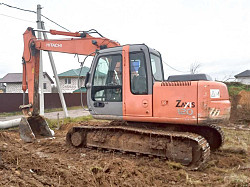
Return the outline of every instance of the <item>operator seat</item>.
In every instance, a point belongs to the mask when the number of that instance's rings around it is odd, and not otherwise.
[[[134,86],[135,90],[135,94],[147,94],[147,89],[146,78],[146,74],[145,69],[144,67],[140,67],[138,70],[138,74],[139,74],[137,78],[135,79]]]

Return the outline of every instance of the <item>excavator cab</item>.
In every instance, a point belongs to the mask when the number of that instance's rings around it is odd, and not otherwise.
[[[168,80],[164,80],[163,67],[161,55],[158,51],[150,48],[144,44],[137,44],[135,45],[129,45],[121,46],[100,50],[96,55],[93,61],[89,74],[89,78],[86,84],[87,90],[87,101],[90,112],[94,118],[101,119],[119,120],[128,121],[146,122],[184,124],[190,124],[195,125],[200,124],[224,122],[228,121],[230,113],[230,103],[227,88],[225,84],[218,82],[212,81],[210,77],[204,74],[170,76]]]
[[[100,50],[94,59],[89,74],[89,79],[86,85],[87,89],[87,102],[91,113],[95,118],[100,119],[124,120],[127,116],[139,116],[152,117],[152,96],[154,82],[162,82],[164,78],[160,52],[150,48],[143,44],[139,44],[137,45],[129,45]]]

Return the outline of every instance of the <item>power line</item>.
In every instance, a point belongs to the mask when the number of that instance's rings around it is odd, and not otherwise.
[[[3,14],[0,14],[2,16],[3,16],[15,19],[28,22],[35,23],[36,23],[36,22],[23,19],[14,17],[12,16],[7,15]]]
[[[68,31],[69,32],[71,31],[66,28],[60,25],[47,17],[41,14],[41,16],[53,23],[62,28]]]
[[[13,6],[3,3],[0,3],[0,5],[4,5],[10,8],[18,9],[19,10],[28,12],[35,13],[35,14],[38,12],[31,10],[25,9]],[[66,30],[69,32],[70,32],[68,29],[62,26],[54,21],[43,15],[40,15],[49,21]]]
[[[36,13],[36,11],[29,10],[16,7],[3,3],[0,3],[0,5],[4,5],[10,8],[14,8],[20,10],[29,12]]]
[[[172,69],[178,72],[185,73],[189,73],[189,71],[182,71],[175,68],[171,66],[164,61],[162,62]]]
[[[13,6],[3,3],[0,3],[0,5],[4,5],[10,8],[18,9],[19,10],[33,13],[37,14],[36,13],[38,12],[31,10],[25,9]],[[40,15],[49,21],[66,30],[69,32],[71,31],[66,28],[62,26],[54,21],[43,15]],[[188,71],[182,71],[178,70],[175,68],[171,66],[165,62],[163,60],[164,65],[165,64],[172,69],[178,72],[184,73],[188,73]],[[15,19],[16,19],[20,20],[34,23],[34,22],[17,18],[10,16],[2,14],[0,14],[0,15],[8,17]],[[94,32],[100,34],[95,30],[93,29],[90,31],[94,30]],[[101,33],[100,35],[102,36]]]

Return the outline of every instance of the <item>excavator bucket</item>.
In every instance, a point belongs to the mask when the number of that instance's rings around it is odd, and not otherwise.
[[[38,115],[37,116],[23,117],[21,118],[21,122],[19,126],[19,131],[21,139],[25,142],[33,142],[37,139],[52,137],[53,137],[52,131],[49,127],[46,121],[42,116]]]

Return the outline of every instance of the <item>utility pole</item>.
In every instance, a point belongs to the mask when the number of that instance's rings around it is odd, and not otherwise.
[[[68,117],[68,113],[66,105],[62,91],[60,85],[58,76],[54,61],[51,51],[48,51],[48,55],[51,63],[51,65],[54,75],[56,82],[56,83],[58,90],[59,95],[62,107],[63,107],[64,115],[64,117]],[[48,39],[46,32],[43,32],[43,36],[45,40],[49,40]],[[43,22],[41,22],[42,31],[43,30],[45,30],[45,27]]]
[[[43,83],[43,65],[42,54],[42,50],[40,50],[40,56],[39,73],[39,80],[40,96],[40,115],[43,115],[44,117],[44,100]],[[41,20],[41,9],[42,9],[40,4],[38,4],[37,7],[37,27],[38,29],[42,29]],[[38,39],[42,39],[41,34],[42,33],[38,31]]]

